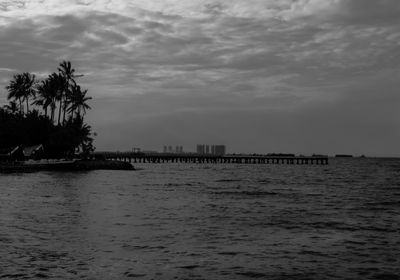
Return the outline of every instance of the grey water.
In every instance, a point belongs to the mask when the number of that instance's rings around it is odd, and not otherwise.
[[[74,173],[45,172],[22,174],[0,174],[0,279],[250,279],[400,279],[400,159],[331,159],[328,166],[283,165],[141,164],[138,171],[98,171]]]

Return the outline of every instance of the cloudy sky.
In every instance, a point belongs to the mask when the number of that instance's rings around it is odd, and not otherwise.
[[[15,72],[30,71],[43,76],[55,70],[58,62],[69,59],[78,72],[85,75],[80,81],[93,97],[87,119],[98,134],[95,144],[98,150],[128,150],[135,146],[160,151],[163,145],[183,145],[185,150],[194,150],[197,143],[226,144],[230,152],[265,152],[321,153],[327,154],[346,153],[382,156],[400,155],[400,0],[151,0],[0,0],[0,104],[5,104],[5,86]]]

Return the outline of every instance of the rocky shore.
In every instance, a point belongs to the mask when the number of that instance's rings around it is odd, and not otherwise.
[[[101,160],[75,160],[73,161],[68,161],[46,162],[20,162],[4,163],[0,163],[0,173],[21,172],[27,172],[50,171],[79,171],[102,170],[134,170],[134,167],[130,163],[121,161]]]

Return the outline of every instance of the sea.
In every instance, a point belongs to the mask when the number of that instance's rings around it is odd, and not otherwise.
[[[44,172],[0,174],[0,279],[263,279],[400,279],[400,159],[366,158],[332,158],[327,165],[209,164],[136,164],[137,171]]]

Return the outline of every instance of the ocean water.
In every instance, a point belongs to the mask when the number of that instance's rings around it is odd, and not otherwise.
[[[59,279],[302,279],[400,279],[400,159],[331,159],[329,166],[174,164],[141,164],[138,171],[98,171],[74,173],[45,172],[24,174],[0,174],[0,279],[31,279],[36,278]]]

